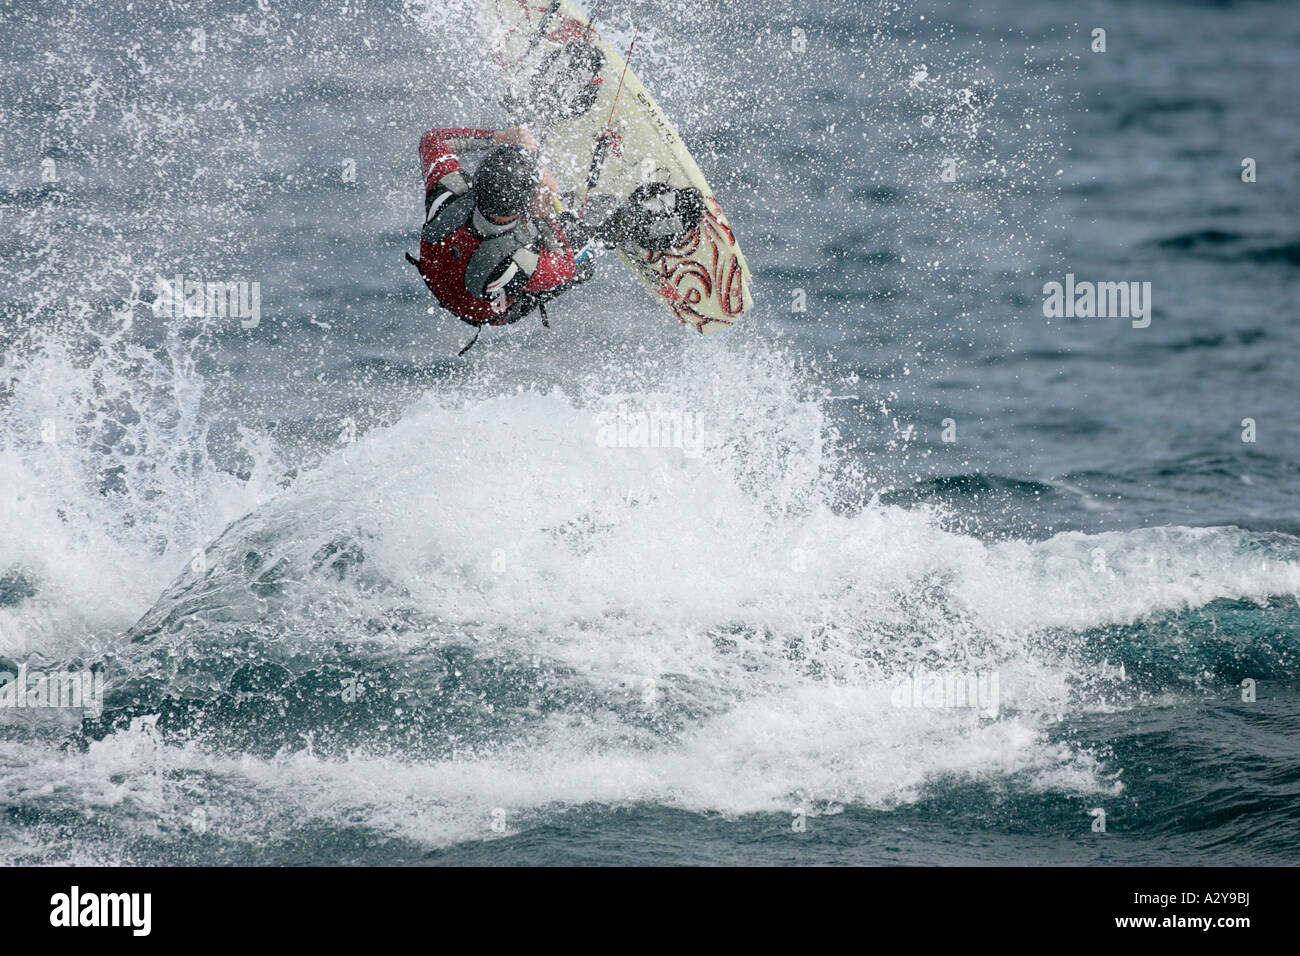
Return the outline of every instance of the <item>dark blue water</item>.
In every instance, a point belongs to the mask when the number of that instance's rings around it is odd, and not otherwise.
[[[1300,422],[1296,414],[1300,154],[1294,133],[1300,24],[1287,4],[1071,3],[742,5],[609,0],[603,30],[620,47],[641,27],[634,66],[679,126],[734,222],[754,273],[755,310],[738,328],[706,341],[678,327],[612,262],[537,323],[490,331],[460,360],[470,329],[437,310],[401,253],[413,249],[421,210],[415,144],[429,126],[503,122],[466,4],[137,3],[9,2],[0,13],[0,249],[0,671],[102,668],[107,686],[103,713],[0,709],[0,858],[17,863],[1295,863],[1300,861]],[[1044,283],[1150,282],[1151,320],[1044,317]],[[258,318],[172,315],[154,304],[170,279],[258,282]],[[669,448],[611,447],[600,428],[622,409],[689,420],[704,437]],[[899,691],[909,677],[997,679],[992,707]]]

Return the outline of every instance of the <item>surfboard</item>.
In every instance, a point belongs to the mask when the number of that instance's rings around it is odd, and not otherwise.
[[[704,210],[698,225],[668,248],[654,250],[627,244],[617,252],[639,282],[680,322],[708,336],[733,326],[753,306],[749,270],[732,225],[700,169],[675,128],[621,54],[594,29],[570,0],[479,0],[479,27],[487,43],[489,57],[505,82],[507,111],[542,139],[542,155],[563,188],[570,190],[583,211],[616,206],[645,184],[662,182],[673,188],[695,187],[702,194]]]

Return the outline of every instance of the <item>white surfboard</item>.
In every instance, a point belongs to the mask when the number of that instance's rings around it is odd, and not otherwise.
[[[625,60],[568,0],[480,0],[480,27],[488,43],[490,58],[502,75],[510,102],[535,105],[578,47],[598,50],[603,59],[595,76],[594,102],[575,116],[567,98],[557,95],[558,107],[544,121],[543,155],[563,188],[595,207],[620,202],[645,183],[663,182],[675,188],[694,187],[704,196],[704,214],[698,225],[666,251],[620,248],[620,255],[639,281],[681,322],[708,336],[734,325],[752,305],[748,267],[730,223],[704,176],[675,129]],[[592,69],[579,82],[591,82]]]

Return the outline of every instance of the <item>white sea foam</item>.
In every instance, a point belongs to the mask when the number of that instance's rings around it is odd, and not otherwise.
[[[289,642],[309,660],[338,638],[410,648],[456,641],[485,659],[560,667],[598,703],[537,719],[522,737],[442,759],[359,750],[351,759],[317,757],[306,742],[275,757],[222,753],[199,740],[165,739],[145,717],[78,752],[42,742],[0,744],[0,803],[106,824],[121,839],[109,850],[41,828],[5,827],[0,858],[128,862],[133,842],[195,831],[258,847],[314,825],[356,827],[429,847],[498,834],[577,805],[645,803],[726,814],[895,806],[919,798],[935,780],[1019,777],[1049,791],[1113,792],[1119,785],[1101,759],[1052,735],[1057,718],[1111,705],[1075,686],[1089,666],[1073,654],[1072,640],[1086,631],[1202,607],[1218,599],[1261,601],[1300,592],[1296,541],[1228,529],[1160,528],[998,543],[947,530],[928,512],[872,504],[869,466],[841,455],[817,392],[765,335],[761,310],[741,333],[701,343],[611,282],[574,293],[549,340],[532,328],[485,335],[466,372],[279,490],[279,455],[263,435],[241,435],[249,476],[237,479],[211,461],[193,344],[175,337],[147,351],[100,315],[95,349],[79,353],[69,332],[36,338],[6,357],[0,455],[0,575],[14,574],[11,600],[0,609],[0,656],[57,660],[114,654],[108,690],[155,662],[195,651],[194,634],[163,632],[134,648],[122,636],[142,613],[183,609],[169,581],[222,588],[223,611],[261,638],[268,657]],[[474,48],[464,5],[431,4],[439,54],[420,83],[447,90],[436,122],[473,121],[493,108],[491,90],[449,88]],[[1002,701],[996,721],[959,709],[894,707],[894,681],[916,670],[997,671]],[[601,447],[600,415],[622,408],[699,415],[705,439],[698,455],[677,447]],[[138,167],[165,156],[184,169],[207,150],[201,110],[174,129],[152,116],[175,113],[160,95],[131,129]],[[943,77],[904,105],[938,113],[936,133],[980,135],[989,157],[998,143]],[[299,575],[277,596],[251,595],[241,566],[254,546]],[[340,535],[365,553],[364,567],[328,584],[310,574],[311,556]],[[980,192],[953,216],[952,198],[926,206],[942,234],[957,234],[986,209]],[[639,40],[650,75],[673,68],[652,23]],[[395,608],[413,611],[411,630],[371,634],[363,622]],[[145,268],[127,258],[85,281],[98,292]],[[74,98],[63,119],[91,125],[95,106]],[[419,215],[415,173],[392,201]],[[191,192],[179,188],[150,226],[161,228]],[[898,57],[881,83],[894,83],[916,64]],[[228,632],[200,619],[194,629],[220,643]],[[712,80],[697,68],[680,98]],[[89,301],[74,301],[69,316],[95,312]],[[631,38],[621,18],[611,36]]]
[[[145,723],[93,744],[85,757],[41,750],[10,751],[2,786],[9,801],[106,809],[128,829],[179,826],[201,805],[207,825],[238,839],[307,821],[356,826],[429,846],[495,834],[493,810],[504,810],[508,829],[571,805],[645,803],[728,814],[830,810],[846,804],[888,807],[917,798],[931,780],[1019,775],[1053,790],[1107,791],[1118,786],[1092,754],[1052,739],[1055,718],[1094,705],[1071,690],[1070,635],[1228,599],[1260,599],[1300,591],[1293,541],[1269,542],[1233,529],[1156,528],[1099,535],[1062,534],[1044,541],[986,541],[942,529],[929,512],[872,504],[844,507],[859,476],[841,462],[819,402],[780,353],[740,340],[676,354],[639,371],[642,388],[608,387],[618,373],[576,378],[566,387],[494,389],[501,366],[452,393],[421,398],[395,422],[337,450],[208,549],[209,568],[244,554],[243,533],[295,567],[341,532],[365,551],[365,578],[321,588],[305,578],[275,601],[255,604],[256,619],[270,636],[296,619],[346,622],[397,602],[438,625],[393,640],[469,642],[481,657],[562,667],[609,707],[551,714],[519,740],[441,760],[366,755],[326,760],[304,750],[274,759],[214,757],[198,743],[165,742]],[[12,529],[4,557],[29,567],[39,595],[2,610],[13,650],[64,639],[89,623],[126,628],[176,569],[178,555],[114,524],[131,503],[79,490],[78,471],[95,457],[74,443],[60,498],[34,480],[49,449],[17,444],[4,452]],[[890,704],[896,679],[916,668],[998,671],[1003,705],[996,721],[965,710],[901,709]],[[628,404],[691,409],[704,417],[707,440],[698,456],[679,448],[603,448],[597,437],[601,413]],[[170,491],[203,487],[167,518],[210,527],[232,516],[231,503],[265,498],[259,482],[165,468],[154,472]],[[68,523],[50,515],[58,500],[76,506]],[[172,771],[203,778],[192,790],[173,781]],[[293,638],[310,653],[314,629]]]

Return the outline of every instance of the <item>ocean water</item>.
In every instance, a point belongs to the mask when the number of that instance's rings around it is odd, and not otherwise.
[[[620,47],[640,28],[633,65],[678,125],[730,214],[754,272],[755,309],[734,331],[704,340],[680,328],[611,262],[537,322],[489,332],[460,360],[470,329],[438,310],[401,254],[414,248],[421,210],[415,144],[429,126],[503,122],[467,2],[12,2],[0,7],[0,284],[0,670],[102,672],[103,712],[0,708],[0,859],[8,863],[1294,864],[1300,861],[1300,325],[1300,156],[1294,140],[1300,22],[1286,3],[744,3],[607,0],[601,29]],[[1150,282],[1150,319],[1044,317],[1043,286],[1076,280]],[[258,283],[257,314],[178,317],[154,304],[172,278]],[[619,424],[643,414],[681,428],[666,447],[647,447]]]

